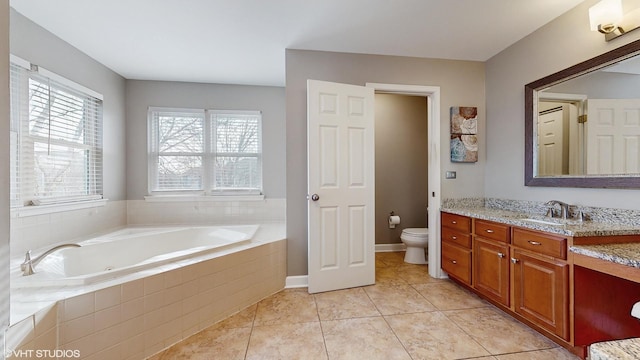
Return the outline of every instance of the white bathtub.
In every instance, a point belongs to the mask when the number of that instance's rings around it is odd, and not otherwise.
[[[91,284],[151,268],[220,250],[228,247],[250,242],[259,225],[239,225],[233,226],[142,228],[128,228],[77,243],[82,246],[78,248],[64,248],[49,255],[35,266],[35,274],[28,276],[22,276],[18,267],[12,271],[11,287],[15,288],[57,286],[73,286]],[[34,252],[34,258],[42,252]]]

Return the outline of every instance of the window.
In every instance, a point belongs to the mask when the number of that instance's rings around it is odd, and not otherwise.
[[[210,195],[256,195],[262,193],[261,113],[257,111],[234,111],[149,108],[149,190],[151,194],[190,193],[202,193]]]
[[[102,198],[102,103],[101,96],[96,97],[92,91],[49,72],[20,60],[15,64],[12,56],[11,73],[11,148],[10,157],[11,176],[10,193],[12,206],[64,203]]]

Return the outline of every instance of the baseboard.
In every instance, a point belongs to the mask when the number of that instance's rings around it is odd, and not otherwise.
[[[392,244],[375,244],[375,252],[390,252],[405,251],[406,249],[404,243],[394,243]]]
[[[287,276],[286,278],[285,285],[285,289],[297,288],[301,288],[308,287],[308,275],[304,275],[302,276]]]

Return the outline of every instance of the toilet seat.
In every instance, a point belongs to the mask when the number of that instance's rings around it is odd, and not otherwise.
[[[424,239],[428,238],[428,228],[407,228],[402,231],[402,232],[401,236],[410,237],[408,238]]]

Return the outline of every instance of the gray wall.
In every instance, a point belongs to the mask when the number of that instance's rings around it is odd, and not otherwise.
[[[486,63],[487,121],[487,157],[485,173],[485,196],[510,199],[541,201],[557,199],[574,204],[603,207],[612,207],[630,209],[640,209],[640,201],[629,201],[638,198],[640,190],[524,187],[524,85],[530,82],[640,38],[640,33],[633,32],[607,43],[603,35],[589,30],[588,8],[596,3],[596,0],[588,0],[569,11],[492,58]]]
[[[427,108],[427,101],[425,97],[397,95],[393,94],[375,94],[375,101],[375,243],[380,244],[399,243],[402,229],[412,227],[427,228],[426,211],[428,203]],[[401,224],[394,229],[389,229],[388,220],[390,210],[401,217]]]
[[[11,53],[28,61],[102,94],[104,98],[103,107],[103,138],[104,153],[103,157],[104,189],[104,197],[110,200],[126,200],[125,171],[125,79],[54,35],[15,11],[11,8],[10,21],[10,43]]]
[[[4,164],[0,168],[0,280],[0,288],[3,290],[0,296],[0,344],[4,344],[5,330],[9,324],[9,286],[9,255],[10,251],[9,242],[9,230],[10,226],[9,219],[9,141],[9,31],[9,0],[0,0],[0,164]],[[5,359],[4,350],[0,356],[1,359]]]
[[[265,196],[269,198],[285,198],[285,192],[285,112],[285,92],[283,87],[231,85],[153,81],[127,80],[126,86],[127,102],[126,108],[127,124],[127,200],[139,200],[148,193],[147,186],[147,112],[149,106],[236,110],[262,110],[263,122],[263,183]]]
[[[363,85],[369,82],[412,85],[439,86],[441,91],[441,115],[439,120],[442,130],[440,136],[441,146],[439,150],[443,171],[454,170],[458,172],[458,180],[442,180],[442,198],[453,197],[483,196],[484,190],[484,168],[485,74],[484,63],[478,62],[340,53],[288,49],[286,53],[286,104],[287,160],[286,164],[287,204],[288,276],[307,275],[307,168],[306,149],[307,145],[306,120],[306,80],[311,79]],[[477,106],[479,121],[479,162],[474,164],[454,164],[449,161],[449,110],[450,106]]]

